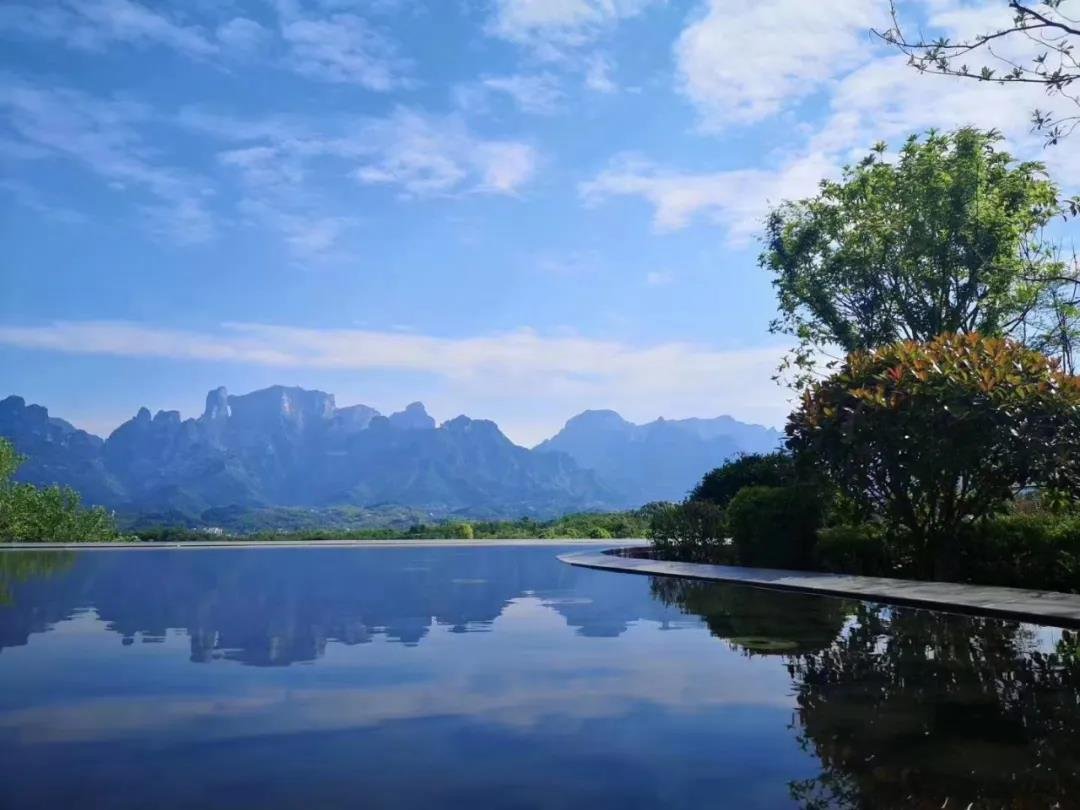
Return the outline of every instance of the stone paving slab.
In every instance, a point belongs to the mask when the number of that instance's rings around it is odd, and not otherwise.
[[[559,555],[560,560],[571,565],[604,570],[710,580],[766,588],[931,608],[943,611],[996,616],[1061,627],[1080,628],[1080,595],[1013,588],[786,570],[664,561],[645,558],[618,555],[618,548],[604,551],[586,551]]]

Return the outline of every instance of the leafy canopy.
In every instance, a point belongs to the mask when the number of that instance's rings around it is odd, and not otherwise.
[[[947,333],[926,344],[900,342],[875,351],[853,353],[838,373],[806,391],[801,407],[788,419],[789,445],[799,459],[813,464],[855,502],[908,534],[920,568],[935,573],[964,524],[993,515],[1021,489],[1034,486],[1080,496],[1080,378],[1062,373],[1056,362],[1011,340]]]
[[[883,143],[856,165],[845,169],[839,181],[823,181],[817,197],[781,205],[768,216],[764,248],[758,263],[772,274],[780,313],[771,330],[794,336],[799,343],[787,363],[807,373],[798,381],[805,384],[819,354],[838,347],[845,353],[875,348],[900,340],[928,341],[945,332],[978,332],[990,335],[1010,334],[1024,327],[1063,274],[1062,266],[1034,237],[1059,210],[1058,190],[1039,162],[1018,162],[997,147],[1000,135],[968,128],[951,133],[930,132],[924,139],[909,137],[895,162],[887,162]]]
[[[708,501],[725,508],[740,490],[749,486],[762,486],[779,487],[794,483],[796,476],[793,460],[790,455],[780,452],[765,454],[742,454],[707,473],[691,492],[690,501]]]

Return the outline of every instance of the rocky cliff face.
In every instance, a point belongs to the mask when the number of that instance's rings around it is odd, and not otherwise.
[[[364,404],[337,409],[333,396],[323,392],[276,386],[237,397],[221,388],[209,392],[202,416],[184,421],[178,412],[141,410],[103,441],[47,414],[46,410],[13,397],[0,403],[0,432],[33,460],[20,471],[20,479],[39,484],[60,483],[78,488],[88,501],[127,511],[193,516],[213,507],[397,505],[467,513],[470,509],[514,514],[554,514],[572,510],[609,508],[619,498],[567,457],[548,458],[512,444],[493,423],[459,417],[438,427],[420,402],[386,418]]]
[[[587,411],[571,419],[557,435],[531,450],[513,444],[493,422],[460,416],[438,425],[419,402],[386,417],[364,404],[339,408],[331,394],[294,387],[276,386],[237,396],[220,387],[208,393],[202,415],[185,421],[177,411],[150,412],[145,407],[102,441],[16,396],[0,401],[0,432],[30,459],[19,473],[20,479],[42,485],[61,483],[78,489],[87,501],[129,512],[191,518],[214,508],[280,506],[402,506],[448,513],[550,516],[571,511],[635,507],[652,500],[678,500],[708,471],[736,453],[775,449],[781,438],[779,432],[729,419],[660,420],[639,426],[611,411]]]
[[[36,405],[27,405],[22,397],[10,396],[0,401],[0,436],[13,439],[16,449],[28,458],[19,471],[20,479],[42,483],[61,482],[75,487],[89,499],[103,503],[113,502],[122,492],[122,486],[107,473],[102,458],[104,442],[98,437],[76,428],[66,421],[50,416],[46,408]]]

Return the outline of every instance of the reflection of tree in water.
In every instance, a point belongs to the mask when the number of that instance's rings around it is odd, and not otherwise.
[[[10,605],[13,601],[12,586],[16,583],[48,577],[56,573],[70,569],[74,562],[75,556],[71,551],[49,551],[13,550],[0,552],[0,605]]]
[[[752,654],[773,652],[782,655],[794,682],[796,704],[794,729],[802,746],[817,757],[822,767],[818,777],[792,784],[792,796],[806,808],[1011,808],[1080,807],[1080,641],[1074,632],[1045,630],[997,619],[944,614],[672,579],[656,579],[651,587],[656,596],[702,618],[713,634]]]
[[[736,648],[752,655],[783,654],[790,655],[821,650],[831,644],[842,630],[846,618],[855,608],[854,603],[794,593],[779,593],[775,591],[696,580],[659,577],[651,579],[652,594],[666,604],[678,606],[686,613],[701,617],[713,635],[726,641]]]
[[[1032,628],[1001,620],[861,606],[855,624],[836,644],[818,653],[799,656],[790,664],[797,688],[799,741],[819,757],[824,770],[817,778],[793,786],[793,794],[807,807],[943,807],[1032,807],[1080,807],[1080,666],[1074,635],[1066,632],[1050,652],[1043,652]]]

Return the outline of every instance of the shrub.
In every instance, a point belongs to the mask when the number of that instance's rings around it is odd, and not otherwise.
[[[587,533],[588,538],[593,539],[611,539],[613,536],[611,532],[605,528],[596,526],[589,529]]]
[[[69,488],[54,486],[40,489],[27,484],[11,484],[0,489],[0,540],[28,542],[80,542],[109,541],[117,539],[116,525],[111,515],[100,507],[82,508],[78,493]]]
[[[725,539],[724,511],[714,504],[702,501],[688,501],[682,504],[667,504],[654,510],[650,521],[649,534],[655,549],[662,558],[687,561],[720,563],[732,561],[732,551]]]
[[[785,568],[801,568],[811,563],[816,531],[821,519],[821,494],[818,488],[811,485],[801,484],[787,487],[752,486],[741,489],[730,502],[727,511],[727,521],[739,562],[745,565]]]
[[[998,517],[970,527],[962,534],[958,556],[957,578],[976,583],[1072,592],[1080,592],[1080,515],[1065,516],[1012,514]]]
[[[818,568],[828,571],[869,576],[895,576],[897,564],[893,547],[889,542],[884,527],[876,522],[852,525],[842,525],[824,528],[818,530],[815,554]]]
[[[997,513],[1023,487],[1050,489],[1073,495],[1080,491],[1080,378],[1061,373],[1049,358],[1010,340],[948,334],[925,344],[905,342],[849,356],[841,371],[810,389],[788,423],[789,444],[799,461],[814,465],[859,507],[884,517],[892,530],[909,536],[922,575],[946,576],[963,527]]]
[[[24,483],[14,483],[10,479],[23,459],[8,441],[0,438],[0,541],[44,542],[51,541],[107,541],[117,539],[117,529],[113,517],[101,507],[83,508],[79,495],[73,489],[55,486],[40,488]]]
[[[750,486],[763,486],[778,487],[793,484],[796,478],[795,468],[791,455],[780,452],[765,454],[743,454],[708,472],[690,494],[690,500],[709,501],[725,508],[740,489]]]

